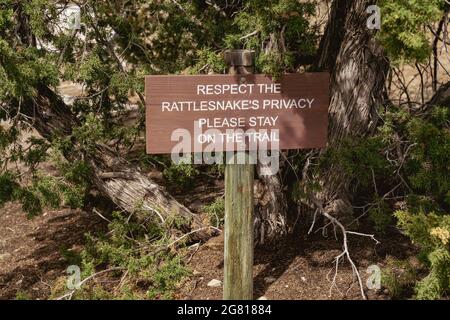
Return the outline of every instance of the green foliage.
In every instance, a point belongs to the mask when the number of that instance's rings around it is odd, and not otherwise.
[[[381,233],[385,233],[388,227],[392,225],[393,219],[389,206],[384,201],[380,200],[379,199],[378,204],[378,205],[368,210],[370,220],[374,223],[374,227],[377,232]]]
[[[450,119],[448,109],[435,106],[426,117],[413,116],[406,108],[389,107],[381,116],[383,121],[374,136],[342,142],[339,148],[329,150],[319,165],[327,167],[334,166],[343,170],[352,183],[360,200],[364,203],[363,212],[374,224],[375,232],[385,232],[396,218],[398,228],[416,244],[421,250],[419,257],[429,269],[429,273],[424,279],[418,279],[415,290],[418,299],[438,299],[449,292],[449,265],[450,213],[448,215],[450,182],[449,176],[450,154],[450,133],[448,125]],[[389,270],[384,274],[384,283],[394,297],[404,296],[407,288],[415,286],[409,275],[405,281]],[[394,206],[399,204],[405,209],[394,211]],[[303,185],[300,191],[313,187],[310,182],[307,186]],[[404,200],[397,203],[395,199]]]
[[[423,250],[427,253],[431,252],[435,246],[441,244],[432,237],[431,232],[434,228],[445,227],[450,221],[450,215],[438,215],[434,213],[425,214],[422,210],[416,213],[412,213],[408,211],[402,211],[400,210],[395,212],[395,216],[398,220],[398,227],[402,230],[410,237],[413,242],[419,244]]]
[[[429,198],[441,205],[445,204],[447,195],[450,188],[449,170],[450,164],[450,133],[447,127],[450,116],[448,109],[435,106],[427,119],[415,117],[402,110],[398,110],[393,108],[386,112],[384,119],[384,124],[379,131],[379,136],[387,143],[393,145],[398,144],[398,138],[402,137],[407,143],[405,159],[401,161],[401,169],[415,195]]]
[[[79,127],[75,128],[73,134],[77,139],[78,143],[82,146],[83,149],[87,151],[94,152],[95,144],[100,141],[104,136],[104,129],[100,120],[93,114],[91,113],[86,116],[85,122]]]
[[[450,132],[440,128],[433,123],[416,118],[411,120],[407,125],[408,134],[411,140],[417,144],[412,148],[410,159],[406,164],[406,170],[410,175],[410,180],[413,187],[420,192],[430,195],[436,195],[440,198],[444,197],[450,188],[450,178],[449,174],[450,162]],[[448,112],[446,116],[449,120]]]
[[[27,149],[19,153],[18,158],[27,166],[34,169],[36,168],[38,164],[46,160],[47,158],[47,152],[49,145],[45,140],[34,137],[30,137],[27,142],[29,145]]]
[[[438,248],[429,254],[428,258],[431,265],[429,274],[417,284],[416,288],[417,298],[423,300],[432,300],[439,299],[450,290],[450,253],[448,249]],[[448,242],[449,237],[447,228],[447,233],[444,234]]]
[[[14,144],[14,149],[8,149],[9,155],[5,162],[20,162],[23,169],[19,167],[15,170],[6,170],[0,174],[0,206],[10,201],[18,201],[22,203],[23,210],[31,217],[41,213],[44,208],[57,208],[63,205],[69,206],[73,208],[79,208],[83,206],[86,193],[88,186],[89,172],[88,168],[84,162],[78,161],[69,162],[66,160],[62,161],[62,156],[55,151],[59,145],[54,145],[52,160],[53,159],[62,176],[58,177],[56,176],[48,175],[42,171],[38,170],[38,165],[45,160],[48,160],[48,154],[49,144],[40,139],[32,138],[27,141],[29,145],[25,148],[18,144]],[[19,171],[24,170],[27,166],[29,169],[29,177]]]
[[[382,178],[390,175],[393,170],[383,154],[386,145],[381,136],[375,136],[362,139],[351,139],[343,141],[343,142],[339,148],[330,149],[327,154],[322,160],[321,166],[326,167],[336,162],[345,172],[347,177],[350,179],[354,179],[364,187],[373,186],[375,177],[382,179]]]
[[[225,210],[225,202],[223,197],[219,197],[221,198],[216,198],[215,201],[203,207],[203,211],[207,213],[209,220],[210,224],[216,227],[218,227],[222,226],[224,222]]]
[[[15,142],[18,138],[19,132],[16,127],[11,126],[11,127],[7,129],[2,126],[0,126],[0,151],[5,152],[11,144]]]
[[[270,75],[275,79],[279,79],[284,71],[287,69],[292,68],[293,64],[293,57],[289,55],[284,54],[277,52],[268,52],[270,53],[262,54],[259,56],[256,64],[263,73]]]
[[[32,191],[34,191],[35,190],[22,189],[20,192],[20,201],[22,204],[22,208],[28,215],[28,217],[32,217],[42,213],[42,203],[38,193]]]
[[[198,50],[196,56],[197,56],[197,60],[196,64],[192,67],[188,67],[186,71],[190,74],[197,74],[208,71],[216,73],[226,73],[227,68],[228,68],[224,61],[222,52],[218,51],[214,52],[209,48],[203,48],[205,49]]]
[[[86,192],[88,185],[87,181],[88,177],[88,172],[86,164],[76,161],[71,163],[67,162],[60,162],[59,170],[63,173],[63,177],[59,177],[51,176],[39,171],[34,170],[29,182],[25,183],[21,183],[20,177],[19,173],[7,170],[0,174],[0,207],[11,201],[18,201],[22,204],[22,208],[30,218],[43,212],[43,208],[57,208],[64,205],[74,208],[79,208],[83,206]],[[46,146],[42,149],[30,147],[27,152],[21,154],[22,160],[33,168],[44,158],[46,158],[46,151],[48,147]],[[42,147],[41,143],[37,144]]]
[[[198,176],[199,172],[194,165],[189,163],[182,162],[178,164],[172,164],[167,167],[163,170],[163,175],[167,182],[171,185],[175,186],[180,189],[184,190],[192,186],[195,180]]]
[[[20,191],[20,187],[15,180],[14,176],[11,172],[7,171],[1,174],[0,175],[0,207],[7,203],[7,202],[12,201],[17,199],[19,191]]]
[[[112,289],[94,281],[76,293],[74,299],[142,299],[146,298],[153,299],[171,299],[172,295],[178,284],[189,272],[185,266],[179,252],[171,252],[166,244],[171,240],[166,232],[156,221],[149,219],[143,222],[138,222],[125,216],[119,212],[114,212],[109,228],[108,236],[95,237],[88,234],[87,238],[88,244],[79,255],[71,251],[63,250],[64,255],[68,261],[75,262],[81,266],[82,277],[86,278],[95,273],[97,268],[113,268],[118,269],[117,274],[111,273],[113,278],[123,279],[120,286]],[[62,288],[55,288],[53,296],[57,296]]]
[[[310,19],[315,12],[315,3],[311,2],[301,2],[294,0],[279,0],[275,1],[265,0],[256,0],[246,2],[244,9],[235,16],[233,24],[236,26],[238,31],[227,34],[225,40],[225,46],[229,48],[237,48],[241,47],[255,50],[256,54],[256,68],[262,72],[271,75],[277,79],[283,71],[292,71],[297,67],[295,64],[295,55],[300,53],[303,55],[314,54],[317,40],[316,30],[310,26]],[[265,50],[260,50],[262,46]]]
[[[153,299],[163,299],[167,300],[172,298],[172,292],[177,285],[181,280],[181,279],[186,276],[190,274],[185,267],[180,257],[176,256],[165,261],[159,266],[152,276],[152,286],[148,289],[147,294],[148,298]]]
[[[438,299],[449,291],[449,255],[450,221],[448,197],[450,186],[449,172],[450,156],[450,133],[448,129],[449,113],[447,109],[435,106],[427,118],[414,117],[403,109],[390,108],[383,116],[384,124],[379,128],[378,136],[389,148],[385,148],[386,152],[393,146],[398,146],[399,139],[406,141],[403,150],[404,158],[397,162],[393,162],[395,175],[387,176],[383,182],[394,185],[397,177],[402,176],[401,185],[405,183],[410,187],[404,191],[406,195],[405,200],[406,209],[394,212],[398,227],[422,250],[419,256],[429,268],[429,274],[423,279],[417,282],[415,288],[417,299]],[[388,224],[390,220],[386,214],[386,208],[378,212],[376,208],[369,213],[375,224],[384,223]]]
[[[31,300],[30,296],[25,292],[21,291],[18,291],[15,296],[14,300]]]
[[[41,213],[44,207],[55,209],[63,205],[73,208],[81,208],[84,204],[85,189],[76,185],[69,184],[63,180],[53,177],[40,174],[35,176],[34,177],[31,186],[25,187],[18,192],[19,196],[18,200],[22,202],[24,211],[26,211],[30,217]]]
[[[412,213],[407,211],[396,211],[395,215],[398,220],[398,225],[413,242],[420,246],[422,250],[422,256],[430,268],[430,273],[416,285],[417,299],[438,299],[450,291],[450,215],[448,214],[425,213],[422,211],[416,213]]]
[[[382,26],[380,35],[380,39],[386,49],[387,53],[396,61],[402,60],[411,61],[423,61],[428,58],[431,48],[425,30],[426,25],[436,21],[442,16],[443,0],[382,0],[380,3],[382,15]]]
[[[0,98],[4,99],[13,96],[14,98],[33,96],[33,88],[38,85],[46,85],[55,86],[59,83],[57,67],[51,62],[52,55],[44,55],[43,52],[32,47],[28,48],[22,48],[15,50],[9,46],[9,43],[0,37],[0,57],[1,55],[0,82],[6,86],[0,90]]]
[[[391,257],[388,257],[386,261],[386,266],[382,270],[381,284],[388,290],[389,294],[392,298],[397,299],[404,297],[407,293],[414,286],[416,278],[416,273],[414,268],[406,261],[399,260]]]

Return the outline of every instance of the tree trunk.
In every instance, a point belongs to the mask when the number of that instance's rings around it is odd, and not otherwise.
[[[436,92],[434,96],[430,99],[428,103],[426,103],[426,106],[440,106],[450,108],[450,82],[446,82],[448,83],[443,84]]]
[[[257,202],[255,210],[255,229],[254,233],[255,237],[255,244],[260,245],[272,242],[287,234],[288,230],[287,217],[287,202],[283,191],[283,187],[281,183],[278,175],[264,175],[265,167],[266,165],[259,163],[257,165],[257,171],[259,178],[259,180],[256,185]]]
[[[256,246],[275,241],[287,233],[287,225],[286,221],[287,203],[280,180],[278,175],[266,175],[270,170],[269,166],[258,161],[256,166],[259,179],[255,181],[255,199],[254,224],[254,242]],[[253,53],[248,52],[243,55],[241,59],[237,59],[235,55],[230,54],[230,51],[225,51],[225,61],[230,67],[230,74],[236,74],[240,73],[245,74],[253,73]]]
[[[326,31],[320,46],[321,51],[316,65],[317,69],[331,70],[331,98],[329,112],[329,139],[328,148],[338,149],[344,139],[363,137],[373,133],[378,120],[376,109],[382,105],[385,80],[389,65],[383,50],[374,37],[376,31],[367,29],[366,22],[369,16],[366,12],[367,7],[374,2],[370,0],[335,0],[332,6],[332,10]],[[344,171],[337,164],[333,164],[312,178],[320,184],[322,190],[314,195],[325,208],[328,213],[344,217],[352,214],[351,197],[349,190],[349,180]],[[323,150],[319,152],[322,154],[327,150]]]
[[[256,185],[257,202],[255,210],[255,230],[254,232],[256,245],[261,245],[273,242],[278,240],[290,231],[287,219],[287,200],[279,174],[267,174],[270,170],[269,165],[257,162],[257,172],[259,179]],[[275,33],[271,33],[269,41],[265,45],[264,50],[266,54],[280,52],[278,53],[283,54],[286,48],[283,37]]]
[[[207,226],[203,224],[199,217],[177,201],[160,186],[150,179],[141,171],[104,144],[96,143],[95,152],[85,154],[85,160],[90,165],[93,185],[114,202],[117,206],[130,213],[142,211],[154,215],[161,224],[167,227],[175,226],[183,232],[187,232],[193,229],[203,229],[193,234],[192,238],[199,239],[205,238],[208,234]],[[32,101],[28,101],[23,108],[26,113],[33,118],[33,125],[40,135],[49,140],[58,137],[66,137],[70,135],[73,128],[80,124],[59,96],[46,86],[38,86],[37,91],[37,97]],[[76,141],[72,141],[74,145],[73,153],[66,155],[69,161],[83,152],[77,145]]]

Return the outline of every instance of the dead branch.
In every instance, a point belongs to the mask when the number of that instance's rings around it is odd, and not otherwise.
[[[124,267],[113,267],[93,274],[86,278],[82,281],[79,284],[79,288],[89,281],[102,274],[114,271],[122,270],[126,270],[125,269]],[[80,289],[74,289],[69,292],[55,299],[56,300],[63,300],[63,299],[67,300],[71,300],[76,291]]]
[[[343,238],[342,242],[343,246],[343,251],[334,259],[335,265],[335,272],[332,281],[330,289],[330,294],[331,296],[332,289],[335,288],[340,292],[336,284],[336,280],[339,268],[339,263],[346,257],[352,268],[353,273],[357,278],[360,289],[361,296],[366,301],[367,297],[364,290],[362,279],[357,267],[352,258],[348,246],[348,234],[355,235],[372,238],[378,245],[379,242],[374,235],[355,232],[347,230],[345,226],[337,219],[325,211],[323,205],[320,204],[318,200],[311,196],[316,206],[318,211],[332,223],[334,227],[338,227],[341,231]]]

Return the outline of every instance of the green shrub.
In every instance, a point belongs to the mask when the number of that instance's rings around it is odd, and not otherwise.
[[[337,148],[328,150],[320,165],[326,168],[332,164],[344,171],[354,189],[359,201],[371,207],[366,209],[368,218],[373,222],[376,233],[384,232],[394,222],[393,217],[397,218],[397,227],[421,249],[419,257],[429,271],[425,278],[417,280],[415,287],[416,297],[420,299],[437,299],[449,292],[449,246],[448,239],[450,220],[449,210],[450,206],[450,132],[448,128],[450,113],[449,109],[436,106],[427,111],[426,117],[416,117],[408,109],[390,106],[382,115],[383,122],[374,136],[346,141]],[[412,280],[408,274],[407,280],[399,278],[390,271],[385,271],[384,282],[394,298],[404,295]],[[402,210],[395,211],[399,206]]]
[[[407,211],[396,211],[395,215],[398,220],[398,226],[412,241],[420,247],[422,251],[420,256],[429,267],[430,271],[426,277],[417,283],[416,288],[416,295],[418,299],[438,299],[450,291],[450,215],[431,213],[427,214],[422,211],[416,213],[412,213]]]
[[[38,168],[38,164],[47,159],[47,153],[48,145],[39,139],[29,138],[30,146],[25,153],[25,151],[18,152],[18,155],[14,157],[18,165],[20,163],[29,169],[23,168],[19,170],[6,170],[6,168],[0,171],[0,207],[10,201],[19,201],[22,205],[22,209],[31,217],[40,214],[46,208],[56,209],[63,205],[69,206],[72,208],[81,208],[84,204],[85,196],[89,186],[90,170],[84,161],[74,161],[70,162],[64,159],[60,153],[53,149],[52,161],[59,170],[60,176],[50,175]]]
[[[431,266],[429,274],[417,284],[416,288],[417,298],[423,300],[431,300],[440,299],[445,293],[449,292],[450,286],[450,254],[449,249],[439,248],[429,253],[428,258]],[[447,242],[450,237],[448,231],[444,235]]]
[[[388,290],[390,296],[394,299],[398,299],[404,297],[407,293],[407,291],[413,288],[416,280],[416,274],[414,268],[406,261],[399,260],[391,257],[388,257],[386,261],[387,265],[382,269],[382,275],[381,282],[383,286]]]
[[[332,163],[336,164],[345,171],[345,175],[350,179],[357,181],[363,187],[374,188],[374,177],[381,179],[388,178],[393,170],[382,151],[386,148],[386,144],[381,136],[377,135],[372,137],[357,139],[347,139],[343,141],[339,148],[329,149],[326,156],[322,160],[321,166],[326,167],[330,166]]]
[[[76,291],[73,297],[75,299],[169,299],[173,298],[173,293],[179,283],[189,272],[180,256],[181,251],[172,251],[166,246],[171,241],[170,234],[155,221],[148,219],[143,222],[130,219],[119,212],[114,212],[109,228],[108,236],[95,237],[91,235],[86,235],[87,244],[78,256],[64,249],[64,256],[72,262],[79,260],[83,280],[100,270],[112,269],[113,271],[107,273],[108,280],[117,279],[116,283],[121,285],[112,287],[94,279],[84,285],[81,289]],[[61,294],[61,290],[65,287],[60,284],[59,289],[53,290],[52,296],[56,297]]]
[[[388,54],[396,61],[403,59],[409,61],[422,61],[428,58],[431,50],[430,44],[425,32],[423,32],[425,25],[438,20],[441,15],[441,10],[444,0],[415,0],[411,1],[399,0],[382,0],[380,3],[382,14],[382,25],[381,32],[379,36]]]
[[[389,208],[385,202],[380,202],[380,204],[369,210],[369,216],[370,220],[374,223],[374,227],[376,231],[381,233],[385,233],[387,229],[391,224],[392,226],[393,219],[392,214],[389,210]]]
[[[16,181],[15,180],[14,174],[11,172],[7,171],[4,173],[0,173],[0,207],[10,201],[16,200],[16,198],[20,189],[20,187]]]
[[[195,180],[198,176],[199,172],[193,164],[183,163],[184,162],[177,164],[172,164],[167,167],[163,171],[163,176],[166,180],[169,185],[175,186],[179,189],[184,190],[188,188],[193,186]]]
[[[210,224],[213,226],[218,227],[222,226],[224,222],[225,210],[225,202],[223,197],[219,197],[221,198],[216,198],[215,201],[203,207],[204,212],[206,212],[208,216]]]
[[[152,284],[147,292],[147,296],[151,299],[172,299],[172,292],[176,287],[183,277],[190,275],[179,256],[176,256],[163,262],[155,272],[152,276]]]

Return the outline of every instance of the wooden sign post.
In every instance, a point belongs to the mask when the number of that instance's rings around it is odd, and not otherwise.
[[[224,235],[224,279],[223,296],[224,300],[249,300],[253,299],[253,263],[254,241],[253,231],[254,217],[254,202],[253,198],[254,172],[254,165],[250,163],[248,153],[245,158],[249,163],[241,164],[226,164],[225,171],[225,222],[224,226],[225,230]],[[225,62],[230,65],[230,73],[245,74],[252,73],[254,51],[232,50],[225,52]]]
[[[195,154],[194,163],[207,163],[202,161],[224,151],[227,152],[225,175],[224,299],[248,300],[253,298],[253,281],[252,277],[253,259],[253,191],[254,165],[250,163],[250,156],[245,150],[272,150],[314,148],[325,147],[327,142],[329,93],[329,73],[284,74],[277,83],[268,76],[260,74],[253,74],[253,52],[242,50],[232,50],[225,53],[226,62],[230,65],[230,75],[154,75],[146,77],[146,144],[147,154],[171,154],[174,161],[179,154],[188,155]],[[230,162],[230,153],[241,161],[243,154],[246,161]],[[254,164],[256,159],[251,159]]]

